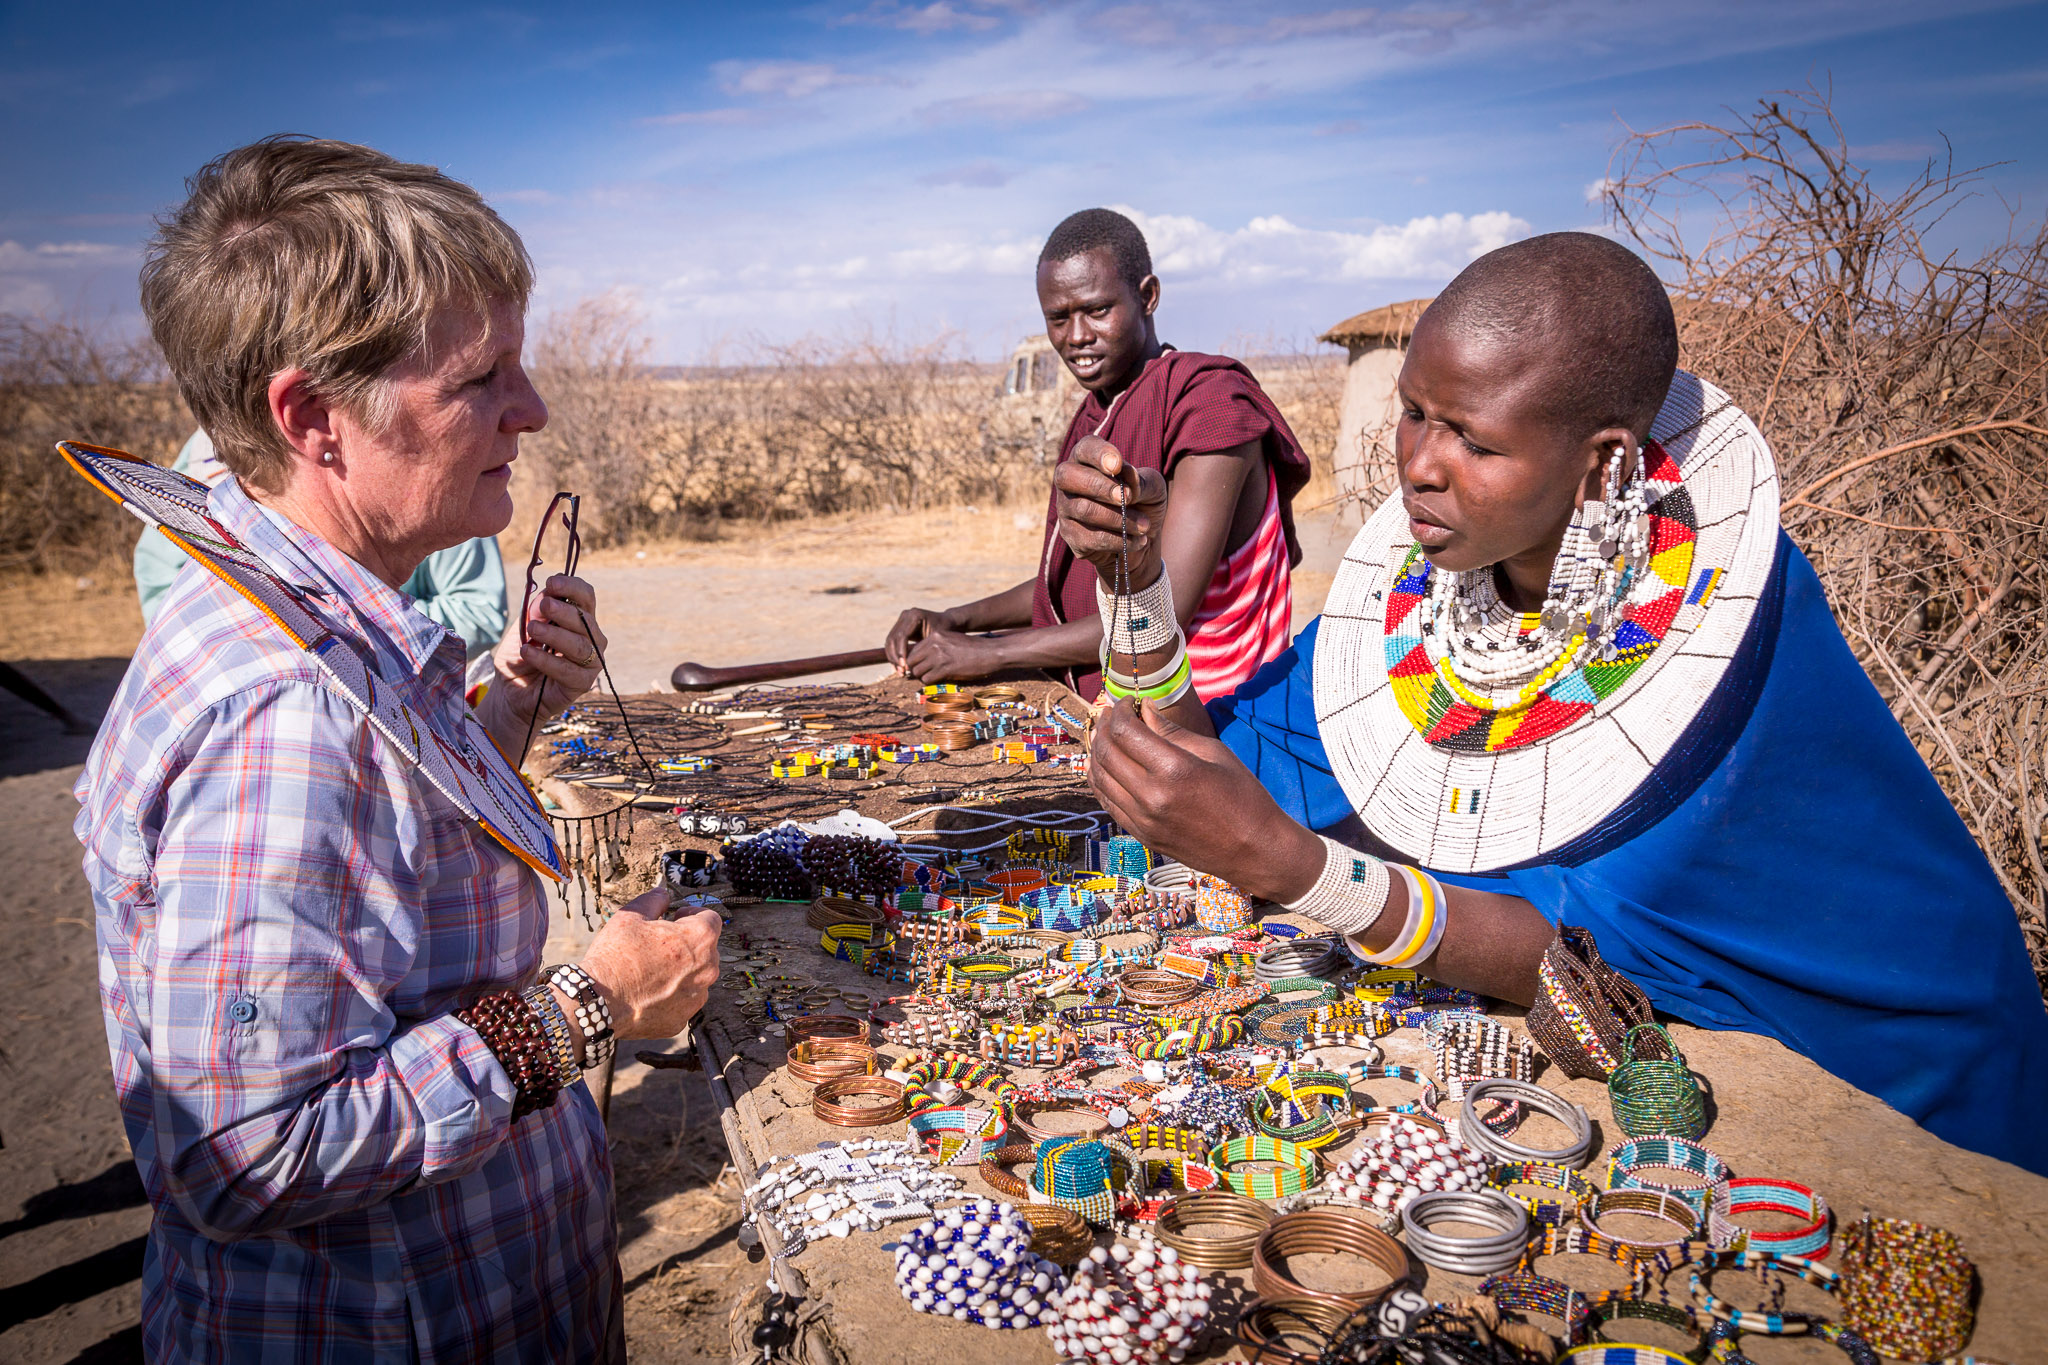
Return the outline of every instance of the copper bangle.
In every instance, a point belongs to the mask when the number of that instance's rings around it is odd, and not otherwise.
[[[865,1043],[870,1041],[869,1022],[850,1015],[838,1014],[793,1016],[783,1021],[785,1038],[792,1049],[804,1042],[820,1039]]]
[[[954,692],[933,694],[922,698],[921,703],[924,715],[929,716],[969,712],[977,708],[979,700],[974,692]]]
[[[971,723],[953,720],[935,720],[927,719],[922,726],[922,732],[930,743],[942,751],[957,751],[972,748],[978,741]]]
[[[852,1076],[831,1079],[819,1084],[812,1096],[812,1109],[815,1116],[827,1124],[844,1127],[865,1127],[891,1123],[904,1118],[906,1110],[902,1084],[881,1076]],[[884,1097],[887,1102],[879,1105],[843,1104],[841,1098],[855,1095],[876,1095]]]
[[[815,1085],[838,1078],[879,1074],[880,1058],[876,1049],[861,1042],[835,1039],[806,1039],[787,1054],[787,1064],[790,1074],[799,1081]]]
[[[1261,1201],[1220,1189],[1179,1195],[1163,1207],[1153,1230],[1158,1241],[1175,1249],[1180,1258],[1204,1271],[1248,1268],[1253,1262],[1255,1247],[1276,1218],[1272,1209]],[[1235,1230],[1224,1233],[1193,1233],[1189,1228],[1220,1224]]]
[[[822,931],[839,924],[862,924],[881,926],[886,923],[886,911],[878,905],[848,897],[826,896],[818,899],[805,914],[809,928]]]
[[[1055,1204],[1026,1203],[1018,1206],[1018,1211],[1032,1227],[1030,1251],[1070,1269],[1087,1255],[1093,1244],[1093,1233],[1076,1210]]]
[[[1156,969],[1134,968],[1125,971],[1117,981],[1124,999],[1142,1008],[1162,1009],[1185,1002],[1201,992],[1201,983],[1177,974]]]
[[[1304,1298],[1259,1299],[1244,1307],[1234,1329],[1235,1340],[1247,1349],[1250,1360],[1288,1365],[1318,1365],[1327,1342],[1352,1316],[1348,1309],[1329,1302]]]
[[[979,1165],[979,1173],[984,1181],[1004,1197],[1020,1202],[1020,1206],[1029,1201],[1030,1191],[1024,1179],[1011,1173],[1008,1166],[1035,1160],[1036,1152],[1033,1144],[1011,1144],[985,1155]]]
[[[1411,1281],[1407,1251],[1361,1212],[1328,1205],[1277,1217],[1254,1246],[1252,1264],[1255,1291],[1261,1299],[1304,1298],[1354,1309],[1371,1304]],[[1364,1259],[1386,1273],[1389,1283],[1372,1289],[1353,1291],[1318,1291],[1301,1285],[1286,1273],[1286,1262],[1291,1256],[1314,1253],[1349,1255]]]

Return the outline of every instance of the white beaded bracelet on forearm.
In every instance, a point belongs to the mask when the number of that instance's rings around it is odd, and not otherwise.
[[[1309,917],[1348,937],[1364,933],[1376,923],[1386,908],[1390,879],[1388,866],[1382,860],[1350,848],[1326,836],[1320,836],[1325,850],[1325,863],[1315,883],[1304,896],[1283,906],[1287,911]]]
[[[1183,635],[1176,616],[1170,576],[1162,564],[1160,574],[1153,583],[1126,596],[1115,594],[1098,578],[1095,589],[1098,610],[1103,626],[1105,648],[1140,655],[1166,649]]]

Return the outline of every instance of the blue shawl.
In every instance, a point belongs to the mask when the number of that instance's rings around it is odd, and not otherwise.
[[[1683,741],[1621,811],[1591,835],[1533,864],[1493,874],[1442,876],[1447,883],[1526,897],[1549,921],[1589,927],[1608,961],[1639,984],[1659,1010],[1698,1026],[1766,1034],[1896,1108],[1945,1140],[2048,1175],[2048,1019],[2013,910],[1988,862],[1840,635],[1810,563],[1781,532],[1773,573],[1737,659]],[[1353,818],[1353,806],[1333,776],[1316,724],[1311,670],[1320,618],[1239,691],[1208,706],[1219,734],[1295,820],[1324,831]]]

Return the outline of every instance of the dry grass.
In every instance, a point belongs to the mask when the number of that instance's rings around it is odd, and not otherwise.
[[[1979,174],[1933,160],[1900,188],[1881,190],[1854,161],[1824,92],[1808,90],[1769,100],[1725,123],[1691,123],[1629,136],[1617,151],[1606,199],[1612,222],[1664,266],[1678,299],[1685,364],[1723,387],[1757,419],[1779,458],[1785,526],[1816,566],[1845,635],[1999,872],[2044,983],[2048,983],[2048,877],[2041,845],[2048,793],[2043,746],[2048,707],[2048,633],[2042,630],[2048,516],[2048,243],[2041,224],[2018,225],[2005,242],[1972,258],[1936,250],[1928,240],[1942,219],[1979,190]]]

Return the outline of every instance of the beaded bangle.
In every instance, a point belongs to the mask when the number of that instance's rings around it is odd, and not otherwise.
[[[1313,1149],[1327,1145],[1343,1132],[1328,1105],[1318,1105],[1314,1112],[1304,1111],[1298,1102],[1305,1098],[1337,1101],[1341,1114],[1350,1115],[1350,1095],[1343,1076],[1334,1073],[1305,1071],[1276,1076],[1254,1095],[1247,1109],[1255,1127],[1264,1135]]]
[[[1010,1093],[1017,1089],[1016,1085],[993,1067],[979,1059],[963,1053],[948,1052],[934,1056],[915,1059],[902,1072],[901,1087],[905,1111],[912,1114],[945,1106],[946,1102],[932,1095],[928,1087],[935,1081],[945,1081],[964,1087],[978,1087],[988,1091],[997,1104],[1002,1104]]]
[[[991,1153],[1003,1147],[1009,1129],[998,1110],[954,1106],[926,1110],[907,1116],[908,1127],[930,1153],[938,1155],[940,1165],[977,1165]]]
[[[1570,1361],[1576,1365],[1694,1365],[1691,1357],[1665,1348],[1647,1345],[1602,1343],[1587,1343],[1568,1349],[1559,1359],[1560,1365]]]
[[[1251,922],[1252,912],[1251,899],[1241,891],[1218,878],[1198,874],[1194,879],[1194,912],[1197,922],[1205,929],[1213,933],[1226,933],[1242,928]]]
[[[1700,1230],[1701,1216],[1685,1201],[1673,1193],[1645,1188],[1624,1188],[1600,1191],[1579,1213],[1580,1223],[1588,1230],[1608,1239],[1637,1249],[1660,1250],[1677,1248],[1696,1237]],[[1681,1235],[1674,1239],[1660,1241],[1624,1236],[1601,1227],[1599,1218],[1617,1212],[1637,1213],[1661,1220],[1679,1229]]]
[[[1256,1043],[1273,1048],[1289,1049],[1306,1045],[1317,1006],[1314,1002],[1298,1003],[1276,1002],[1249,1011],[1243,1016],[1247,1031]]]
[[[1487,1186],[1522,1204],[1537,1224],[1551,1228],[1561,1227],[1575,1217],[1582,1205],[1596,1193],[1591,1183],[1576,1171],[1557,1165],[1533,1161],[1515,1161],[1495,1165],[1487,1174]],[[1551,1198],[1516,1192],[1516,1186],[1535,1186],[1559,1191],[1566,1198]]]
[[[1676,1266],[1676,1260],[1662,1252],[1651,1253],[1579,1226],[1568,1229],[1558,1225],[1546,1225],[1525,1250],[1519,1269],[1533,1274],[1536,1260],[1543,1257],[1582,1255],[1603,1259],[1625,1271],[1630,1279],[1631,1290],[1613,1292],[1637,1295],[1645,1288],[1653,1271],[1660,1274]]]
[[[1584,1333],[1592,1307],[1585,1296],[1560,1282],[1526,1271],[1516,1270],[1481,1281],[1479,1292],[1492,1298],[1497,1306],[1525,1313],[1540,1313],[1555,1319],[1564,1326],[1566,1344],[1577,1344]]]
[[[1319,1177],[1319,1163],[1314,1150],[1264,1135],[1232,1138],[1211,1151],[1207,1164],[1217,1169],[1236,1192],[1257,1198],[1274,1199],[1304,1191],[1314,1185]],[[1277,1162],[1278,1169],[1238,1171],[1232,1168],[1237,1164],[1250,1161]]]
[[[1731,1170],[1720,1157],[1697,1143],[1674,1136],[1647,1136],[1618,1144],[1607,1152],[1606,1183],[1609,1189],[1645,1189],[1667,1193],[1685,1202],[1695,1212],[1703,1229],[1710,1214],[1725,1214],[1728,1204]],[[1647,1167],[1684,1171],[1701,1177],[1696,1184],[1644,1179],[1638,1172]]]
[[[1394,1023],[1385,1010],[1373,1001],[1354,1000],[1347,1002],[1325,1005],[1317,1009],[1312,1019],[1312,1030],[1319,1045],[1351,1038],[1376,1039],[1392,1031]]]
[[[1183,1026],[1210,1016],[1234,1014],[1257,1005],[1266,993],[1261,985],[1213,990],[1176,1003],[1171,1009],[1161,1011],[1159,1017],[1164,1021]]]
[[[1030,1194],[1079,1213],[1090,1225],[1107,1226],[1113,1222],[1116,1211],[1116,1186],[1121,1183],[1127,1186],[1137,1163],[1117,1140],[1098,1140],[1075,1135],[1048,1139],[1038,1144],[1034,1171],[1029,1183]]]
[[[1404,1114],[1421,1114],[1435,1118],[1438,1098],[1434,1083],[1418,1069],[1404,1066],[1355,1064],[1344,1073],[1350,1087],[1374,1080],[1400,1080],[1419,1086],[1420,1093],[1415,1100],[1396,1105],[1353,1105],[1358,1113],[1365,1116]]]
[[[1712,1293],[1707,1280],[1717,1270],[1731,1267],[1792,1275],[1832,1295],[1839,1291],[1838,1274],[1807,1258],[1746,1249],[1718,1251],[1706,1246],[1687,1247],[1687,1256],[1693,1267],[1689,1282],[1689,1293],[1699,1309],[1743,1332],[1771,1335],[1808,1331],[1814,1322],[1825,1320],[1810,1315],[1742,1309],[1726,1303]]]
[[[1831,1250],[1831,1213],[1822,1197],[1804,1185],[1777,1179],[1753,1177],[1728,1181],[1727,1217],[1753,1212],[1774,1212],[1806,1220],[1800,1226],[1785,1230],[1735,1229],[1735,1243],[1757,1249],[1824,1260]]]
[[[1133,1055],[1142,1060],[1166,1060],[1191,1056],[1233,1046],[1244,1037],[1245,1022],[1231,1015],[1201,1021],[1193,1029],[1172,1029],[1147,1039],[1133,1041],[1129,1046]]]
[[[513,1119],[553,1105],[562,1087],[546,1032],[534,1010],[517,992],[506,990],[485,994],[454,1015],[476,1032],[512,1080],[515,1091],[512,1112]]]
[[[1963,1350],[1975,1325],[1971,1297],[1977,1272],[1953,1234],[1938,1228],[1906,1220],[1873,1218],[1867,1215],[1843,1233],[1840,1296],[1845,1324],[1871,1347],[1885,1355],[1914,1360],[1939,1360]]]
[[[542,979],[544,983],[560,991],[571,1000],[577,1027],[581,1030],[583,1039],[581,1067],[586,1070],[604,1066],[613,1056],[616,1047],[610,1007],[594,979],[580,967],[572,964],[563,964],[547,972]]]

